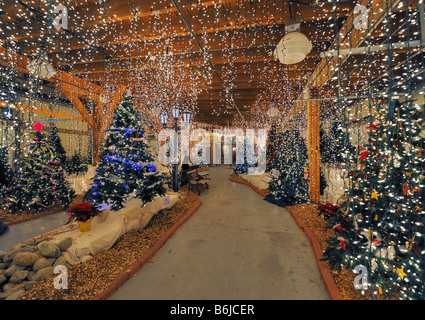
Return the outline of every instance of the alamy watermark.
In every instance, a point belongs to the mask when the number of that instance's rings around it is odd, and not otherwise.
[[[56,265],[53,272],[56,274],[60,273],[54,279],[53,286],[54,284],[54,288],[58,290],[63,289],[68,289],[68,271],[66,266],[62,265]]]
[[[68,27],[68,12],[67,8],[63,5],[59,4],[54,6],[54,11],[53,11],[56,16],[54,20],[53,21],[53,26],[58,30],[63,29],[67,29]]]
[[[204,129],[195,129],[191,131],[187,129],[180,130],[180,136],[175,130],[166,128],[160,131],[158,136],[159,144],[159,160],[162,165],[177,164],[187,164],[191,162],[195,165],[211,163],[211,151],[212,153],[212,164],[232,164],[234,152],[236,157],[236,164],[248,164],[248,174],[260,174],[265,172],[266,166],[266,151],[267,129],[246,129],[245,131],[241,129],[227,130],[215,129],[211,132]]]
[[[354,287],[358,290],[367,290],[369,284],[368,279],[368,272],[367,268],[363,265],[359,264],[361,265],[357,265],[354,269],[354,273],[358,274],[360,274],[356,276],[354,280]]]
[[[366,30],[368,27],[368,15],[367,7],[363,5],[357,4],[356,5],[354,8],[354,14],[359,14],[354,19],[353,24],[355,29],[361,29]]]

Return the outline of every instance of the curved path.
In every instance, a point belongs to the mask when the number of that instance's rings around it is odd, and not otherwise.
[[[289,299],[308,300],[330,299],[320,275],[312,248],[308,239],[285,209],[268,203],[248,186],[231,182],[229,178],[232,169],[223,166],[210,168],[211,183],[210,188],[201,194],[202,205],[188,221],[184,223],[164,245],[153,258],[151,262],[144,266],[108,298],[112,300],[166,300],[170,299],[181,300],[251,300],[285,300]]]

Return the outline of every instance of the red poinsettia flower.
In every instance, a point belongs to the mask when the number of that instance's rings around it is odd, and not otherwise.
[[[71,215],[66,224],[70,223],[73,219],[75,219],[79,221],[86,221],[92,217],[93,217],[99,214],[99,212],[96,207],[95,207],[89,202],[86,202],[79,204],[72,207],[67,211]]]

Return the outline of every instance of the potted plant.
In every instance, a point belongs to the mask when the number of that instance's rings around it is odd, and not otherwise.
[[[101,212],[89,202],[87,201],[80,204],[75,205],[68,210],[70,216],[66,224],[67,224],[74,220],[79,224],[80,230],[81,232],[85,232],[89,231],[93,217],[98,215]]]

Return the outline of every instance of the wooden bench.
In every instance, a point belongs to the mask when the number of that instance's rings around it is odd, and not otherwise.
[[[202,170],[202,168],[198,169],[192,170],[186,173],[189,175],[189,184],[188,189],[189,191],[196,188],[199,196],[200,194],[200,188],[198,187],[205,185],[208,190],[209,188],[208,181],[210,180],[209,175],[209,171],[207,170]]]

